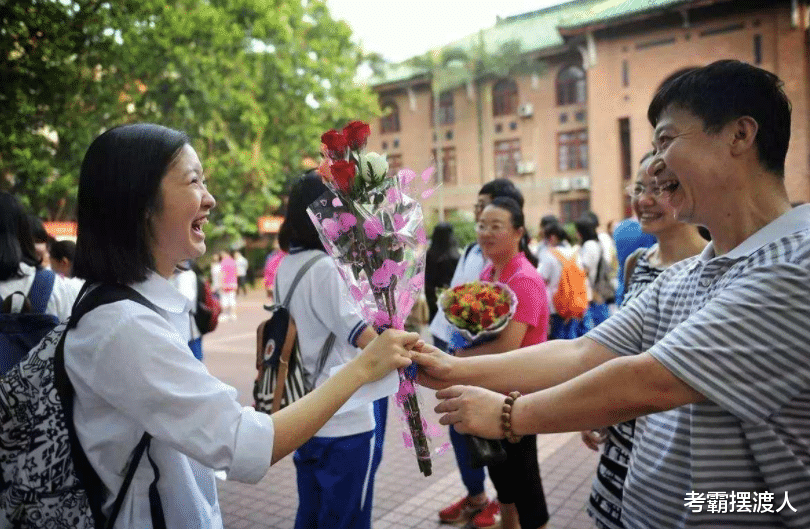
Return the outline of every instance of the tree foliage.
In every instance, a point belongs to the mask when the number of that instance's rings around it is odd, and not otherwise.
[[[354,76],[363,56],[350,40],[351,30],[344,22],[332,20],[324,0],[294,1],[272,0],[124,0],[116,2],[55,0],[25,0],[3,10],[1,76],[15,80],[13,84],[3,83],[0,118],[3,129],[14,133],[0,140],[0,169],[5,185],[27,200],[37,213],[48,218],[71,218],[80,161],[90,141],[101,131],[116,124],[140,121],[155,122],[188,132],[205,166],[210,189],[219,203],[212,216],[211,233],[215,238],[232,238],[256,232],[256,217],[273,211],[287,179],[300,173],[302,158],[318,154],[320,132],[354,119],[369,119],[379,112],[371,92],[354,84]],[[53,143],[42,132],[55,132],[59,142]]]

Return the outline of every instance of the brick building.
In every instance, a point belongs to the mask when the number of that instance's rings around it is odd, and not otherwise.
[[[630,213],[623,191],[641,156],[650,149],[652,130],[646,118],[647,104],[662,81],[677,71],[723,58],[739,59],[772,71],[785,81],[785,90],[793,105],[792,133],[786,166],[787,190],[792,201],[810,201],[810,47],[808,39],[810,1],[690,0],[579,0],[497,21],[496,25],[446,47],[471,50],[480,42],[493,51],[505,43],[520,44],[520,62],[507,77],[488,72],[441,92],[434,112],[430,71],[404,63],[388,66],[384,74],[371,80],[386,114],[374,128],[369,148],[387,153],[392,169],[407,167],[419,171],[432,164],[439,148],[443,154],[443,188],[425,204],[427,210],[471,211],[475,193],[482,183],[499,176],[511,177],[526,195],[527,224],[535,231],[539,217],[550,212],[567,221],[576,218],[583,210],[593,209],[603,222],[622,219]],[[438,126],[433,128],[434,114],[438,117]]]

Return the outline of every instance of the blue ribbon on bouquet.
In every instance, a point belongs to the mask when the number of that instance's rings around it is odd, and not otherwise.
[[[451,336],[450,341],[448,344],[448,353],[455,356],[455,351],[459,349],[465,349],[474,347],[493,340],[496,336],[491,336],[481,337],[471,341],[465,337],[457,330],[451,330]]]

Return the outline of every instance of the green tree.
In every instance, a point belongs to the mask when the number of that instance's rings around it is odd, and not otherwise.
[[[58,1],[17,0],[0,5],[0,129],[0,187],[15,194],[37,214],[47,218],[63,218],[71,215],[75,204],[76,177],[81,158],[91,138],[104,128],[114,123],[123,108],[115,96],[123,85],[123,79],[115,74],[114,57],[108,52],[116,46],[116,30],[133,22],[127,9],[112,10],[108,3],[97,1],[70,2]]]
[[[368,119],[380,112],[370,90],[354,85],[354,77],[363,55],[350,40],[351,30],[345,23],[332,20],[324,0],[294,1],[270,0],[133,0],[114,3],[68,1],[40,2],[29,0],[30,6],[14,10],[28,32],[17,39],[26,43],[45,20],[56,31],[65,19],[93,12],[73,47],[85,54],[75,57],[66,53],[61,69],[48,76],[33,72],[29,84],[43,86],[36,100],[16,108],[18,117],[7,116],[6,109],[0,109],[4,125],[16,118],[15,126],[5,130],[24,130],[25,139],[7,139],[0,151],[0,169],[16,193],[24,195],[40,192],[45,203],[74,195],[79,161],[90,140],[109,125],[148,120],[188,132],[205,166],[210,188],[218,201],[209,230],[214,239],[234,239],[257,232],[256,217],[273,211],[287,179],[300,173],[302,157],[318,155],[320,134],[328,128],[341,126],[350,119]],[[59,149],[71,149],[70,155],[50,154],[40,132],[43,128],[57,132]],[[30,64],[46,64],[56,52],[16,52]],[[73,216],[69,205],[58,210],[39,207],[38,212],[52,218]],[[27,155],[8,156],[28,144],[45,146]],[[26,161],[34,157],[42,169],[27,177]],[[35,187],[50,178],[62,184],[58,189],[51,185],[39,190]],[[70,107],[59,105],[57,93],[74,102]],[[30,119],[37,109],[47,109],[41,120]],[[11,64],[8,75],[19,75],[18,64]]]

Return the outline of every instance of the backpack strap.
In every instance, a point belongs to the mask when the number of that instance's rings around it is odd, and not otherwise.
[[[317,380],[317,379],[322,373],[328,356],[334,344],[336,339],[336,335],[331,331],[330,333],[321,349],[318,360],[316,372],[313,375],[313,385]]]
[[[314,256],[306,262],[299,270],[293,280],[282,305],[284,308],[289,310],[289,306],[293,292],[304,275],[317,261],[328,255],[320,253]],[[326,360],[336,338],[335,334],[330,332],[319,354],[316,371],[313,375],[313,385],[321,373],[325,365]],[[280,292],[278,288],[278,275],[276,275],[274,290],[275,296]],[[286,380],[286,374],[284,378],[279,380]],[[289,360],[288,357],[283,360]],[[281,385],[280,381],[277,387]]]
[[[560,261],[563,266],[569,262],[570,260],[565,257],[557,248],[550,248],[550,252],[554,255],[557,260]]]
[[[624,289],[626,293],[633,273],[636,267],[638,260],[643,253],[648,249],[646,248],[638,248],[632,253],[628,257],[625,262],[624,273]]]
[[[156,311],[156,306],[131,287],[115,284],[101,284],[91,290],[86,282],[80,292],[74,305],[66,328],[57,345],[54,357],[54,384],[61,401],[76,471],[80,481],[88,492],[88,500],[97,528],[105,528],[109,529],[113,527],[144,451],[148,451],[152,436],[148,433],[144,433],[140,441],[133,451],[124,481],[113,505],[110,517],[105,520],[102,510],[102,494],[103,486],[100,478],[90,463],[80,445],[73,420],[73,399],[75,392],[67,374],[64,361],[64,343],[67,331],[75,327],[82,316],[99,306],[129,299]],[[156,487],[160,474],[152,461],[155,477],[150,487],[149,499],[153,517],[152,523],[155,529],[162,529],[166,527],[159,496]]]
[[[293,294],[298,284],[306,272],[318,261],[326,256],[326,253],[319,253],[306,262],[299,270],[292,282],[289,290],[282,305],[284,308],[288,308]],[[279,294],[278,285],[278,274],[276,277],[275,293]]]
[[[55,274],[52,270],[41,268],[36,270],[33,283],[29,291],[28,298],[31,305],[32,312],[43,314],[46,312],[48,302],[49,302],[55,281]]]

